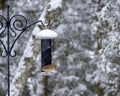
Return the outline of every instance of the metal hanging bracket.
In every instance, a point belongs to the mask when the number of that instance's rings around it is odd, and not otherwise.
[[[14,46],[15,45],[17,41],[23,33],[27,31],[30,27],[38,23],[42,23],[40,24],[44,27],[46,26],[42,21],[42,20],[37,21],[29,25],[28,26],[28,22],[26,18],[22,15],[12,15],[14,16],[10,17],[10,0],[7,0],[7,8],[6,13],[7,11],[7,16],[5,17],[1,15],[0,16],[0,43],[2,47],[3,51],[0,52],[0,54],[4,59],[6,56],[7,60],[7,71],[8,75],[7,73],[8,81],[8,96],[10,96],[10,57],[14,57],[16,56],[16,52],[17,51],[13,50]],[[7,41],[6,43],[3,41],[5,37],[6,39],[7,37]],[[12,44],[10,44],[10,41],[12,38],[13,40]],[[19,32],[19,34],[18,34],[15,32]],[[17,26],[18,24],[19,26],[19,27]]]

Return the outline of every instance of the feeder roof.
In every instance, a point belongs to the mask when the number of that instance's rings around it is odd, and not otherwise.
[[[36,38],[41,39],[52,39],[57,38],[57,33],[49,29],[44,29],[46,30],[43,30],[38,33],[37,32]]]

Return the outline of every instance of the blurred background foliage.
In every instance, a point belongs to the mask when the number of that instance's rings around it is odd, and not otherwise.
[[[58,73],[52,76],[48,77],[48,83],[47,87],[48,96],[120,96],[120,75],[119,77],[120,71],[120,0],[68,0],[64,9],[61,15],[57,19],[52,26],[52,29],[58,33],[59,37],[55,41],[54,47],[55,46],[53,53],[53,63],[59,64]],[[37,20],[48,2],[48,0],[11,0],[11,14],[21,14],[28,18],[30,24],[31,23]],[[29,79],[23,96],[44,96],[44,83],[43,77],[38,74],[32,75]],[[13,78],[15,70],[22,54],[28,40],[32,32],[32,28],[22,36],[17,43],[15,47],[17,51],[17,55],[15,58],[11,58],[12,62],[11,63],[11,79]],[[7,81],[6,60],[1,57],[0,60],[0,84],[1,94],[5,92],[7,88]],[[0,0],[0,14],[5,15],[5,0]],[[37,61],[36,67],[39,65],[40,61]],[[0,95],[1,96],[6,96],[4,95]],[[38,56],[38,60],[40,60],[39,58]]]

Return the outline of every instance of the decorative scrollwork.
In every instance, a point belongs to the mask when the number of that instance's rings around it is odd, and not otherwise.
[[[9,55],[9,56],[14,57],[16,56],[16,51],[14,50],[13,49],[14,46],[17,41],[22,34],[28,29],[32,26],[38,23],[41,23],[42,26],[45,27],[49,25],[45,24],[40,20],[33,23],[29,25],[27,25],[27,20],[24,16],[20,15],[16,15],[12,16],[9,20],[5,20],[7,19],[5,18],[4,17],[0,15],[0,30],[2,30],[0,34],[0,39],[1,38],[4,38],[6,35],[7,33],[7,36],[10,36],[14,38],[13,41],[13,43],[12,44],[8,44],[12,46],[9,46],[9,48],[7,48],[1,39],[0,40],[0,44],[3,46],[4,50],[5,51],[2,51],[0,55],[3,57],[5,57]],[[10,39],[10,37],[7,37],[8,39],[6,40],[10,41],[11,40],[7,40]],[[7,29],[7,32],[4,31]],[[10,25],[7,25],[8,24]]]
[[[2,52],[0,53],[2,57],[6,57],[8,52],[2,40],[0,40],[1,45],[2,44],[4,51],[0,51]]]
[[[7,54],[3,51],[1,51],[0,56],[4,57],[3,58],[7,57]]]
[[[10,55],[11,57],[15,57],[17,53],[16,52],[15,50],[11,51],[10,50]],[[12,53],[13,53],[13,54],[12,55]]]
[[[43,24],[41,25],[45,27],[47,25],[43,25],[45,24],[40,20],[38,21],[37,21],[33,23],[28,26],[24,26],[22,30],[21,29],[21,33],[17,36],[12,45],[10,49],[10,54],[13,58],[14,57],[16,56],[16,51],[14,50],[13,49],[14,55],[11,54],[12,52],[12,50],[15,44],[21,35],[28,29],[32,26],[38,23],[39,23]],[[20,30],[19,29],[19,31],[20,31]]]
[[[13,15],[15,16],[11,17],[10,21],[10,25],[11,33],[12,31],[14,33],[13,37],[16,37],[17,33],[16,35],[16,31],[23,31],[25,27],[26,29],[27,25],[27,20],[24,16],[20,15]]]
[[[7,22],[6,18],[1,15],[0,16],[0,38],[4,38],[6,35],[5,31],[6,29],[6,22]]]

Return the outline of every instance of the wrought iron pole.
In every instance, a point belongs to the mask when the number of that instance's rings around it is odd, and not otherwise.
[[[11,6],[7,5],[7,20],[6,24],[7,28],[7,61],[8,65],[7,63],[8,70],[7,68],[8,80],[8,96],[10,96],[10,30],[9,29],[10,25],[9,12],[9,7]]]

